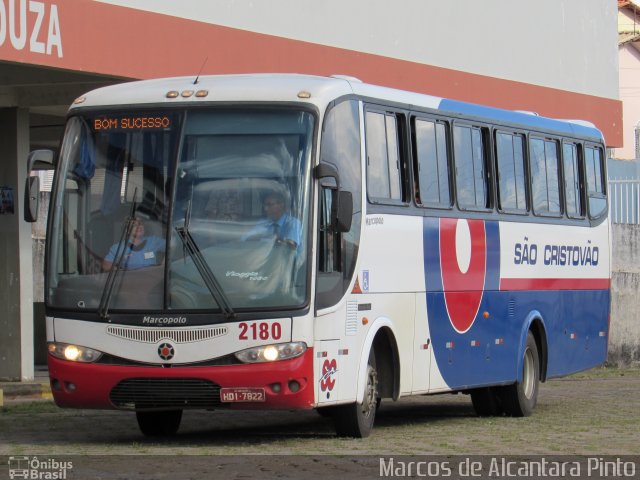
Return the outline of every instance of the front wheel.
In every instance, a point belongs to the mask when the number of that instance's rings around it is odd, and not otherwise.
[[[511,385],[502,388],[502,404],[506,414],[515,417],[530,416],[536,405],[539,388],[540,368],[540,362],[538,350],[533,334],[529,331],[523,355],[523,363],[522,380]]]
[[[349,437],[364,438],[369,436],[374,424],[376,411],[379,404],[378,383],[378,377],[374,353],[370,352],[367,368],[367,382],[365,388],[365,392],[364,399],[362,404],[356,403],[334,407],[333,417],[337,435],[343,437]]]
[[[161,436],[171,436],[176,434],[180,426],[182,415],[182,410],[173,410],[169,411],[160,411],[156,412],[142,411],[137,411],[136,416],[139,427],[142,433],[146,436],[154,437]]]

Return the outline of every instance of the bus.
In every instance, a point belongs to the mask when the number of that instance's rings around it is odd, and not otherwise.
[[[144,435],[172,435],[178,431],[184,409],[313,409],[333,418],[338,436],[367,437],[382,399],[449,392],[468,394],[477,415],[530,416],[537,402],[540,382],[597,366],[606,361],[610,305],[610,247],[604,138],[590,122],[549,119],[530,112],[510,111],[367,84],[353,77],[282,74],[250,74],[157,79],[104,87],[77,98],[70,107],[60,151],[32,151],[28,163],[56,166],[47,226],[45,289],[48,364],[53,396],[59,407],[130,410]],[[38,182],[31,182],[27,197],[32,198]]]
[[[9,478],[12,480],[16,478],[22,478],[29,479],[30,465],[31,459],[26,456],[11,456],[8,460],[9,474]]]

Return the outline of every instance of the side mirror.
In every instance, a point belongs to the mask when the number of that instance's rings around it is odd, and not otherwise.
[[[39,177],[35,176],[29,176],[26,180],[24,200],[24,221],[31,223],[36,222],[38,217],[39,197],[40,190],[39,187]]]
[[[52,169],[54,165],[54,151],[45,149],[41,149],[39,150],[35,150],[30,152],[28,156],[27,163],[27,171],[28,175],[33,169]]]
[[[352,193],[348,191],[341,191],[339,174],[337,169],[334,165],[326,163],[321,163],[315,167],[315,176],[320,180],[328,178],[332,178],[335,182],[335,187],[330,187],[334,192],[332,196],[333,198],[331,209],[331,215],[332,225],[335,231],[341,233],[349,231],[351,227],[353,211],[353,200]]]
[[[331,213],[334,227],[336,231],[341,233],[348,232],[351,228],[353,212],[353,200],[352,193],[347,191],[337,191],[335,196],[336,200],[333,204]]]
[[[23,217],[25,221],[31,223],[36,222],[38,217],[39,197],[40,190],[39,181],[39,177],[35,176],[27,176],[25,184],[24,205]],[[54,168],[54,154],[53,150],[41,149],[30,152],[27,159],[27,175],[28,175],[34,170],[49,170]]]

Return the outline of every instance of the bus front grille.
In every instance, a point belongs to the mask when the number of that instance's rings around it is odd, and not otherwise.
[[[220,386],[208,380],[183,378],[135,378],[121,381],[111,390],[110,397],[111,402],[116,408],[132,410],[194,409],[209,409],[221,406],[220,397]]]

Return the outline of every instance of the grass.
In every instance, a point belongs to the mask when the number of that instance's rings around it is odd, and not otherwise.
[[[15,414],[22,414],[55,413],[59,413],[60,409],[51,401],[44,401],[40,400],[38,401],[28,401],[16,403],[11,403],[0,408],[0,415]]]

